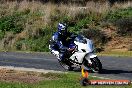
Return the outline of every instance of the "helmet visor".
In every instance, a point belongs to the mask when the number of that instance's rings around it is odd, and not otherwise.
[[[61,30],[61,34],[64,35],[66,34],[66,30]]]
[[[66,30],[65,26],[64,28],[61,28],[61,31],[65,31]]]

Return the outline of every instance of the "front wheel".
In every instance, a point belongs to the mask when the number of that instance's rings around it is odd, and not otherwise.
[[[99,57],[94,57],[96,58],[91,58],[92,65],[91,66],[91,70],[96,73],[98,73],[102,71],[102,64],[98,58]]]
[[[90,64],[86,59],[83,64],[83,65],[87,68],[91,70],[92,72],[97,73],[98,73],[102,71],[102,65],[99,59],[97,58],[99,57],[93,57],[95,58],[90,58],[91,62]]]

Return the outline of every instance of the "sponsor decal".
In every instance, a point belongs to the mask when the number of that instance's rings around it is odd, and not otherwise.
[[[87,71],[82,68],[81,73],[82,73],[82,77],[80,81],[80,82],[82,86],[91,85],[130,85],[132,82],[129,80],[119,80],[113,79],[115,80],[110,79],[106,79],[94,80],[89,80],[88,77],[89,76],[88,71]]]

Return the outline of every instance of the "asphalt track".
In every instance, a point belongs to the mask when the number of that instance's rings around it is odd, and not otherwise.
[[[56,58],[56,57],[53,56],[49,54],[39,53],[23,53],[7,52],[0,52],[0,66],[12,66],[17,67],[32,68],[41,69],[50,70],[61,71],[65,71],[59,64]],[[102,56],[98,58],[101,60],[101,61],[103,65],[103,69],[101,73],[97,74],[99,73],[90,73],[90,75],[102,77],[106,78],[119,79],[125,79],[132,80],[132,57],[116,57],[106,56]],[[75,70],[75,72],[80,72],[79,70]]]

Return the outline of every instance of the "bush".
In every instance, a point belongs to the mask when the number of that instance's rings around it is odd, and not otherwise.
[[[24,29],[24,25],[26,18],[24,18],[23,14],[24,16],[23,12],[19,13],[21,12],[17,12],[12,15],[6,16],[0,18],[0,30],[4,32],[8,31],[12,31],[14,34],[19,33]]]
[[[20,33],[23,29],[22,25],[17,23],[19,20],[20,19],[15,16],[6,16],[1,18],[0,19],[0,30],[5,31],[3,32],[9,31],[13,31],[15,33]]]
[[[4,37],[5,33],[0,30],[0,40]]]
[[[37,51],[41,52],[48,51],[49,51],[48,47],[49,49],[48,45],[49,47],[49,39],[51,38],[52,34],[52,32],[50,28],[42,28],[44,29],[40,29],[39,32],[41,34],[39,34],[35,36],[30,37],[26,39],[21,39],[18,41],[17,41],[16,45],[16,49],[18,50],[22,50]]]
[[[77,23],[76,21],[76,25],[75,23],[74,26],[69,26],[69,29],[72,31],[70,32],[79,33],[82,28],[86,28],[87,25],[89,21],[89,18],[85,18],[81,20],[80,19]]]
[[[84,17],[86,16],[84,16],[81,20],[81,18],[77,18],[80,20],[76,20],[74,24],[75,25],[69,26],[69,28],[71,31],[72,32],[73,32],[78,34],[81,30],[82,29],[88,29],[89,27],[89,23],[90,25],[93,21],[93,18],[89,16]]]
[[[16,44],[16,49],[19,50],[23,50],[36,51],[42,52],[47,51],[49,51],[48,47],[49,43],[48,39],[49,41],[49,36],[44,36],[46,37],[42,37],[37,39],[25,39],[19,40]]]
[[[109,11],[109,12],[105,19],[110,21],[114,21],[113,22],[119,19],[127,18],[131,18],[132,16],[132,7],[130,7],[123,9],[119,9],[111,11]]]
[[[115,23],[117,26],[118,27],[117,32],[119,34],[122,36],[132,36],[132,18],[130,19],[120,19],[115,22]]]

